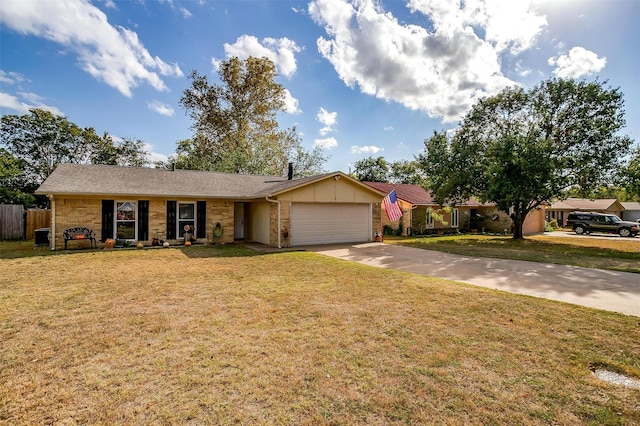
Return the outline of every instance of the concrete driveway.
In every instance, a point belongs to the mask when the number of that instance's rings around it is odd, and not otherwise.
[[[452,280],[499,290],[549,299],[636,316],[640,316],[640,274],[522,261],[471,257],[402,246],[379,243],[365,243],[325,246],[306,247],[310,251],[342,259],[354,261],[373,266],[409,272]]]

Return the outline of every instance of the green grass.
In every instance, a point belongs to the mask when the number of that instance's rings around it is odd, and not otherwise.
[[[385,237],[385,243],[400,244],[420,248],[470,256],[500,258],[577,266],[640,273],[640,238],[613,238],[609,239],[586,237],[582,238],[539,236],[528,237],[523,240],[514,240],[510,237],[477,235],[460,235],[458,236],[430,237]]]
[[[32,241],[21,241],[0,241],[0,259],[6,259],[39,256],[45,256],[62,253],[60,252],[52,252],[49,247],[38,246],[37,248]]]
[[[610,368],[640,379],[639,318],[489,290],[416,275],[370,267],[305,252],[261,254],[233,246],[197,247],[151,250],[75,251],[65,255],[0,259],[0,424],[21,424],[337,424],[640,424],[640,391],[606,384],[590,374],[589,365]]]

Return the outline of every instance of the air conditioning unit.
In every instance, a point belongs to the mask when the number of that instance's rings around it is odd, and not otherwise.
[[[35,245],[38,246],[47,246],[49,245],[50,237],[50,228],[41,228],[35,230]]]

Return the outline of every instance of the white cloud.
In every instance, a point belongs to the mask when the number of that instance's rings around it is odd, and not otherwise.
[[[246,59],[251,56],[256,57],[265,57],[271,60],[275,65],[279,73],[289,78],[296,72],[297,66],[295,54],[302,50],[295,42],[287,38],[264,38],[261,43],[256,37],[248,35],[243,35],[238,38],[234,44],[225,43],[224,47],[226,58],[235,57],[242,59]],[[298,99],[293,97],[289,91],[285,88],[285,104],[284,111],[293,114],[298,114],[302,112],[299,107],[299,103]],[[219,59],[212,58],[211,63],[215,72],[219,71],[221,62]]]
[[[291,114],[301,114],[302,110],[299,107],[299,100],[293,97],[288,89],[284,89],[285,98],[284,101],[285,105],[284,107],[284,111]]]
[[[379,152],[384,150],[383,148],[375,146],[360,146],[354,145],[356,146],[351,146],[350,151],[353,154],[375,154]]]
[[[390,125],[386,126],[384,126],[383,130],[386,131],[393,131],[394,129],[394,127]]]
[[[12,2],[12,7],[5,7],[0,15],[0,22],[10,28],[20,33],[44,38],[60,44],[77,55],[81,67],[97,79],[116,89],[125,96],[132,97],[132,89],[143,83],[150,84],[155,90],[164,91],[168,89],[160,76],[171,76],[182,77],[183,73],[177,64],[168,64],[156,56],[152,56],[139,40],[136,33],[123,27],[115,27],[108,23],[107,17],[101,10],[84,0],[31,0]]]
[[[321,107],[316,117],[317,122],[318,121],[325,126],[320,129],[319,133],[324,136],[330,132],[336,131],[333,127],[337,121],[337,112],[330,112],[325,109]]]
[[[297,64],[295,58],[295,53],[301,52],[301,48],[293,41],[286,38],[274,39],[276,38],[264,38],[261,43],[256,37],[248,35],[243,35],[238,38],[234,44],[224,43],[225,53],[227,57],[237,57],[244,60],[250,56],[257,57],[266,57],[274,63],[281,74],[288,78],[292,76],[297,69]]]
[[[567,55],[561,55],[557,57],[551,57],[548,61],[549,65],[556,66],[553,72],[557,77],[564,78],[577,78],[598,72],[603,69],[606,64],[606,57],[600,57],[595,53],[580,47],[573,47]]]
[[[182,14],[184,18],[190,18],[192,17],[192,13],[187,9],[184,7],[180,7],[179,9],[181,14]]]
[[[502,74],[500,56],[505,53],[516,53],[531,47],[546,24],[546,19],[536,14],[530,0],[517,1],[505,0],[496,1],[468,0],[464,2],[445,0],[410,0],[407,5],[411,11],[425,16],[432,22],[432,28],[400,23],[394,16],[380,9],[378,2],[371,0],[352,2],[345,0],[315,0],[309,4],[309,12],[314,22],[324,27],[328,37],[320,37],[317,41],[318,50],[333,66],[341,79],[351,88],[358,87],[362,92],[387,101],[395,101],[413,110],[421,110],[446,122],[456,121],[480,98],[496,94],[506,86],[516,84]],[[473,30],[479,28],[482,38]]]
[[[14,95],[4,92],[0,92],[0,108],[6,108],[15,111],[19,114],[28,114],[30,108],[37,108],[49,111],[53,114],[63,116],[64,114],[56,107],[45,104],[41,102],[42,98],[37,95],[32,93],[20,92]]]
[[[170,105],[164,104],[158,101],[148,101],[147,103],[149,110],[153,111],[165,116],[172,117],[174,114],[174,110]]]
[[[212,58],[211,60],[212,68],[213,72],[217,72],[220,70],[221,64],[222,61],[215,58]]]
[[[536,14],[534,0],[478,1],[469,3],[465,9],[472,11],[471,23],[476,23],[485,28],[485,39],[493,44],[498,51],[508,50],[515,55],[532,47],[537,38],[547,24],[546,17]]]
[[[151,164],[152,162],[152,164],[156,162],[161,161],[166,163],[168,160],[168,156],[160,153],[154,152],[154,148],[155,148],[152,144],[144,143],[144,148],[148,153],[147,159],[148,159]]]
[[[10,109],[22,114],[28,113],[29,108],[33,107],[21,101],[16,97],[7,93],[0,92],[0,107]]]
[[[21,74],[16,72],[6,72],[2,70],[0,70],[0,83],[7,84],[18,84],[28,80]]]
[[[313,146],[314,148],[319,147],[323,149],[330,149],[338,146],[338,144],[337,140],[333,137],[329,137],[327,138],[314,140],[314,144]]]
[[[520,60],[516,62],[515,66],[515,70],[520,76],[525,77],[531,74],[532,70],[530,68],[526,68],[521,60]]]

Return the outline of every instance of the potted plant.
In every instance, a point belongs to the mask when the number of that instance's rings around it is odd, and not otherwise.
[[[195,227],[192,225],[185,225],[183,229],[184,229],[184,241],[187,242],[194,242],[196,241],[195,232]]]
[[[120,232],[118,232],[116,236],[115,245],[115,247],[119,247],[120,248],[125,246],[126,240],[124,240],[124,234]]]

